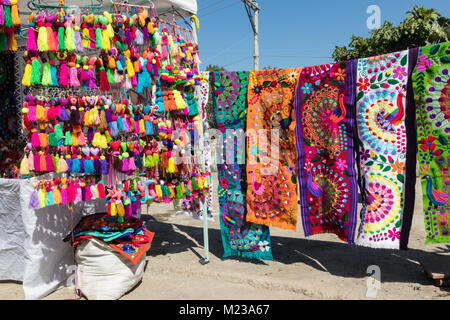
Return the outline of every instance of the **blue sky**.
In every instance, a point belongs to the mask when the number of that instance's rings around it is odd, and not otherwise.
[[[407,0],[343,0],[339,1],[327,0],[308,1],[304,0],[257,0],[261,9],[259,16],[259,33],[260,69],[269,66],[283,68],[306,66],[332,62],[331,56],[335,46],[348,45],[353,34],[366,37],[370,34],[366,24],[369,14],[365,13],[369,5],[378,5],[381,12],[381,24],[386,20],[396,24],[404,20],[407,11],[415,5],[437,9],[443,16],[450,17],[450,0],[425,0],[421,1]],[[198,35],[202,63],[201,70],[210,64],[224,66],[228,70],[251,70],[253,66],[253,32],[243,4],[241,0],[198,0],[198,16],[200,23],[200,29]]]

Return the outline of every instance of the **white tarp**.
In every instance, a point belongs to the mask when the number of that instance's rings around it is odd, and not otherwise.
[[[35,210],[28,208],[29,200],[34,189],[29,180],[0,179],[0,280],[9,280],[22,281],[26,299],[39,299],[62,287],[73,285],[74,273],[74,260],[73,249],[69,243],[61,241],[79,221],[82,216],[106,211],[105,199],[98,199],[93,201],[74,203],[72,220],[67,206],[53,206]]]

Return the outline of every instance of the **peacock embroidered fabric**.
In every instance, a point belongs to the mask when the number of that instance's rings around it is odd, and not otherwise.
[[[220,132],[221,138],[217,155],[218,181],[218,195],[220,210],[220,222],[222,242],[224,250],[223,258],[234,256],[267,260],[273,260],[271,247],[269,227],[246,221],[246,191],[247,187],[245,165],[245,136],[244,132],[246,123],[247,92],[249,73],[245,71],[237,72],[211,72],[211,84],[213,101],[214,119]]]
[[[297,192],[297,166],[295,128],[294,101],[296,88],[301,68],[282,69],[251,71],[250,76],[248,94],[247,139],[247,175],[248,179],[247,200],[247,220],[255,223],[287,229],[296,230],[298,205]]]
[[[305,236],[323,233],[334,233],[342,240],[353,245],[357,218],[357,181],[355,167],[355,157],[353,144],[354,132],[354,106],[356,86],[356,60],[329,64],[303,68],[295,96],[296,133],[300,202],[302,220]]]
[[[450,215],[450,203],[449,199],[450,189],[449,161],[450,107],[450,78],[449,74],[450,64],[450,42],[420,48],[418,61],[413,76],[413,85],[416,103],[416,116],[418,135],[418,158],[423,195],[423,205],[426,234],[425,243],[450,243],[449,225]]]
[[[405,169],[407,145],[405,121],[405,103],[408,75],[408,50],[386,54],[358,60],[357,75],[356,120],[360,142],[359,149],[360,184],[362,201],[361,220],[357,241],[357,245],[379,248],[399,249],[404,202]]]

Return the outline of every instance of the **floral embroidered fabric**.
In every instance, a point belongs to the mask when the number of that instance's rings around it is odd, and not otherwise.
[[[296,136],[298,155],[298,170],[301,210],[304,232],[306,236],[322,233],[335,233],[341,239],[353,244],[356,223],[357,195],[357,184],[355,166],[355,158],[353,145],[354,127],[353,114],[355,90],[355,78],[356,74],[355,61],[350,61],[303,68],[298,86],[295,103],[296,113]]]
[[[449,226],[450,212],[450,203],[449,199],[450,191],[449,159],[450,109],[450,78],[449,74],[450,64],[450,42],[419,48],[419,56],[416,68],[413,74],[413,85],[416,103],[416,112],[418,147],[418,158],[423,195],[423,205],[426,234],[426,243],[435,243],[450,242]]]
[[[359,59],[357,69],[357,79],[356,116],[360,147],[359,161],[361,176],[361,192],[362,200],[361,223],[357,241],[358,245],[380,248],[399,249],[404,203],[404,195],[406,150],[405,102],[408,73],[408,50],[400,52]]]
[[[246,218],[246,197],[245,146],[245,137],[244,132],[246,121],[247,89],[249,73],[242,70],[242,72],[211,72],[211,87],[213,91],[213,106],[215,122],[221,133],[222,139],[218,149],[218,195],[220,210],[220,221],[222,241],[224,252],[223,257],[236,256],[268,260],[272,260],[272,252],[270,244],[270,235],[268,226],[248,222]]]
[[[256,223],[287,229],[296,230],[298,205],[297,192],[297,169],[294,104],[295,92],[301,68],[292,69],[251,71],[250,76],[248,93],[247,140],[247,175],[248,179],[247,200],[247,220]]]

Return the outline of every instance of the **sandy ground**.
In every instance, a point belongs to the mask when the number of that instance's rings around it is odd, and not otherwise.
[[[374,299],[366,297],[368,273],[366,268],[371,265],[379,265],[381,272],[381,287],[375,299],[450,299],[450,287],[437,287],[426,277],[417,259],[428,260],[437,253],[443,255],[443,263],[450,267],[450,244],[424,245],[424,230],[420,186],[417,185],[415,213],[409,243],[410,249],[406,251],[375,249],[347,245],[332,234],[316,235],[305,239],[300,221],[297,227],[297,232],[275,228],[271,228],[272,246],[274,261],[252,261],[233,258],[221,259],[223,252],[221,242],[217,207],[214,208],[215,222],[209,222],[210,263],[203,265],[198,260],[204,255],[202,222],[186,216],[174,215],[173,205],[155,204],[150,206],[147,213],[142,216],[149,230],[155,231],[155,237],[147,256],[147,264],[143,280],[136,288],[121,298],[125,300],[160,299],[294,299]],[[23,291],[20,283],[4,282],[0,284],[0,300],[9,299],[24,299]],[[77,298],[73,288],[68,287],[55,292],[44,298],[52,300]],[[217,193],[214,201],[217,205]]]

